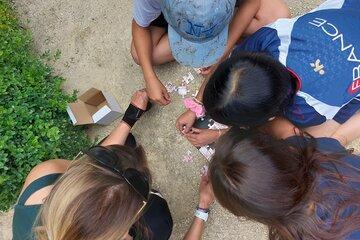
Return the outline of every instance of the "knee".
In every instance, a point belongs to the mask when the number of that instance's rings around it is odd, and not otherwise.
[[[139,59],[134,45],[132,41],[131,48],[130,52],[133,59],[136,64],[139,65]]]
[[[291,17],[291,13],[289,8],[288,7],[284,7],[283,9],[278,12],[278,14],[277,18],[289,18]]]
[[[275,21],[280,18],[289,18],[291,17],[291,13],[289,8],[285,3],[283,4],[277,8],[277,11],[273,12],[273,13],[272,17],[271,22]]]

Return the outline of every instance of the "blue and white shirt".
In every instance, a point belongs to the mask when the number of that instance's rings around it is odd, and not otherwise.
[[[332,119],[341,124],[347,121],[354,113],[360,109],[360,0],[328,0],[310,13],[291,19],[281,19],[267,26],[262,28],[247,39],[233,51],[241,51],[264,52],[270,54],[297,75],[300,82],[300,86],[293,103],[286,111],[286,117],[296,125],[302,127],[312,126],[320,124],[327,120]]]

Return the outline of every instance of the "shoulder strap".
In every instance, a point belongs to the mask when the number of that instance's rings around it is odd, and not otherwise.
[[[41,189],[47,186],[54,184],[54,182],[63,174],[61,173],[56,173],[52,174],[46,175],[37,179],[29,184],[29,185],[24,191],[19,198],[18,203],[20,205],[24,205],[27,200],[32,194]]]
[[[163,199],[165,198],[158,192],[154,190],[151,190],[150,193],[150,195],[155,195]]]

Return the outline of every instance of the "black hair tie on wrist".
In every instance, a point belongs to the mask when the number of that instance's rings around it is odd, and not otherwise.
[[[122,120],[123,121],[129,125],[131,127],[133,127],[137,120],[139,120],[141,116],[142,116],[144,112],[148,111],[152,106],[153,105],[149,102],[145,111],[137,107],[130,103],[130,104],[125,112],[125,113]]]

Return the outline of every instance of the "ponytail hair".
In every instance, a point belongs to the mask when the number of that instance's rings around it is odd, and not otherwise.
[[[254,127],[259,126],[267,122],[271,118],[277,115],[282,115],[285,108],[291,104],[296,90],[296,81],[285,67],[278,61],[262,53],[252,53],[242,52],[229,58],[221,64],[210,78],[204,90],[203,102],[207,113],[212,119],[223,124],[240,127]]]
[[[240,216],[263,223],[269,227],[269,236],[270,240],[281,239],[315,239],[339,240],[346,237],[360,225],[359,210],[360,197],[358,192],[349,185],[350,177],[341,174],[338,169],[347,170],[340,172],[353,173],[348,176],[357,176],[350,181],[359,181],[359,169],[353,167],[342,162],[339,158],[347,153],[335,154],[329,154],[318,151],[315,140],[310,136],[300,136],[296,145],[284,140],[280,140],[256,130],[241,130],[237,128],[233,128],[218,141],[216,152],[210,164],[209,170],[210,178],[215,195],[220,204],[235,215]],[[351,213],[343,214],[349,206],[355,206],[355,210]],[[322,218],[318,215],[325,216],[329,214],[328,218]]]

